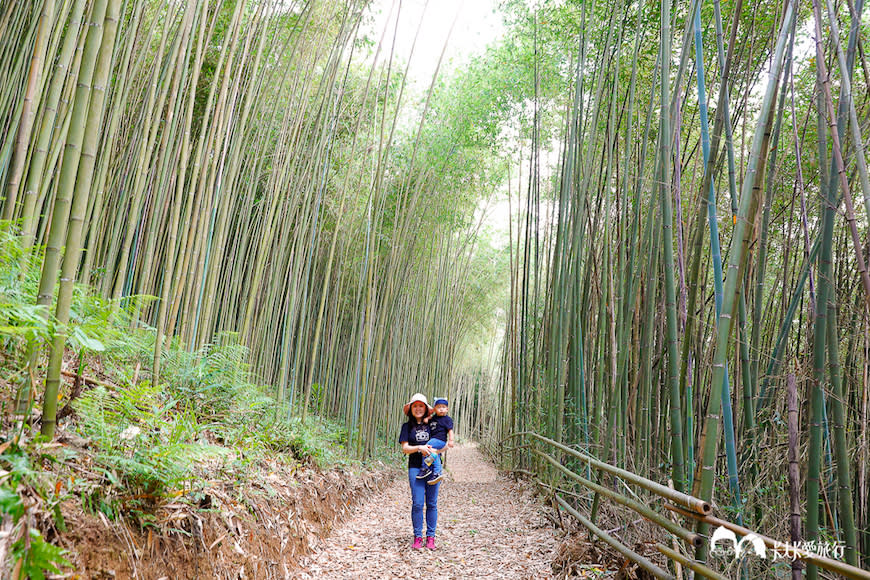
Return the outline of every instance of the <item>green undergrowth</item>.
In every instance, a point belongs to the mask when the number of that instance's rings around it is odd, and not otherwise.
[[[63,552],[46,540],[65,529],[59,506],[66,499],[78,498],[86,510],[98,512],[111,519],[128,518],[144,526],[152,525],[154,508],[167,501],[196,503],[209,485],[229,484],[241,490],[264,469],[284,465],[291,474],[298,465],[312,465],[324,470],[356,463],[346,455],[348,433],[340,423],[312,415],[303,423],[275,400],[272,387],[259,384],[247,364],[248,352],[234,335],[222,335],[199,351],[189,352],[174,343],[164,352],[160,385],[149,382],[155,331],[137,321],[137,314],[151,302],[149,298],[129,299],[118,305],[102,299],[84,285],[76,288],[68,336],[67,368],[75,369],[84,379],[77,393],[68,377],[60,392],[59,409],[69,404],[70,414],[58,424],[61,444],[41,440],[38,435],[46,346],[56,330],[56,322],[46,308],[34,306],[39,270],[38,258],[25,255],[7,224],[0,223],[0,389],[2,393],[2,439],[0,443],[0,511],[4,522],[13,522],[13,532],[7,537],[9,561],[0,563],[3,571],[19,566],[23,577],[42,578],[67,565]],[[28,413],[16,415],[15,394],[27,383],[35,387]],[[32,348],[43,354],[33,369],[28,368],[26,353]]]

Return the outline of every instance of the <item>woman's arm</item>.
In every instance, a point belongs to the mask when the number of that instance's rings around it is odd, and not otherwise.
[[[429,455],[431,448],[427,445],[412,445],[406,441],[401,442],[403,454],[404,453],[409,455],[418,452],[422,453],[425,456]]]

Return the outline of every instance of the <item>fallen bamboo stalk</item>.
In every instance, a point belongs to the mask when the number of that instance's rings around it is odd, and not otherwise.
[[[646,558],[638,554],[596,526],[589,520],[583,516],[569,505],[560,497],[557,494],[555,497],[557,501],[567,512],[573,516],[594,535],[612,547],[625,557],[633,561],[656,578],[663,580],[674,580],[674,577],[654,564]]]
[[[543,458],[571,478],[588,488],[622,505],[631,509],[645,518],[670,532],[694,547],[700,546],[703,541],[703,537],[695,532],[686,529],[637,501],[588,480],[581,476],[574,473],[560,464],[551,456],[536,450],[535,453]]]
[[[714,580],[728,580],[726,577],[716,572],[703,564],[683,555],[676,551],[658,542],[655,547],[664,555],[670,559],[675,561],[690,569],[700,576]]]
[[[705,515],[712,512],[712,505],[708,502],[684,493],[671,489],[666,486],[604,462],[550,439],[529,431],[512,434],[508,437],[527,435],[534,437],[559,449],[566,453],[584,461],[591,466],[608,472],[664,498],[690,509],[694,512]]]
[[[88,377],[84,376],[79,377],[76,372],[62,370],[61,373],[64,377],[73,378],[80,378],[84,383],[89,384],[93,386],[102,386],[108,388],[117,390],[119,387],[113,384]]]
[[[814,564],[820,567],[854,580],[870,580],[870,571],[863,570],[840,561],[828,558],[794,546],[788,546],[788,555]],[[712,526],[721,526],[743,536],[752,534],[760,538],[767,547],[777,549],[782,547],[783,543],[755,532],[742,526],[711,516],[703,516],[673,505],[665,504],[665,508],[680,514],[708,524]]]

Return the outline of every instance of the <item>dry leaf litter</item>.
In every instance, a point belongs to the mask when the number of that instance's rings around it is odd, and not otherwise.
[[[448,451],[446,465],[448,474],[439,491],[437,545],[436,551],[412,549],[411,502],[407,477],[401,477],[378,494],[362,502],[354,514],[308,557],[300,559],[300,568],[295,577],[301,579],[326,578],[412,578],[441,579],[489,578],[494,579],[532,578],[543,579],[553,578],[552,565],[559,541],[552,525],[543,515],[541,505],[525,490],[496,471],[482,456],[475,446],[467,445]]]

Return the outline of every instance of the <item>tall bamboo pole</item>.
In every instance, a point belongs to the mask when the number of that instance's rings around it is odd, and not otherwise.
[[[661,181],[659,191],[662,215],[663,255],[663,265],[665,277],[664,297],[667,321],[668,389],[670,396],[671,456],[673,481],[676,490],[682,491],[686,488],[683,453],[683,439],[679,382],[679,371],[680,365],[677,335],[676,296],[674,277],[673,236],[673,216],[671,194],[671,164],[670,91],[671,30],[670,32],[671,6],[670,0],[664,0],[661,5],[661,38],[660,43],[662,55],[661,80],[660,85],[661,95],[660,130],[662,136],[659,140]]]
[[[748,232],[756,217],[750,214],[751,208],[758,205],[753,195],[757,166],[761,156],[768,119],[775,97],[777,84],[781,71],[784,50],[795,8],[793,2],[789,1],[780,27],[768,82],[760,110],[747,168],[747,176],[743,183],[733,238],[735,242],[731,250],[723,298],[723,307],[718,319],[716,344],[714,353],[713,374],[707,412],[702,431],[701,453],[696,473],[693,495],[709,501],[713,490],[716,450],[718,446],[721,396],[724,379],[725,366],[738,286],[742,274],[745,250],[748,243]],[[697,557],[703,558],[706,552],[704,547],[697,549]],[[706,533],[708,527],[701,524],[699,528],[700,533]]]
[[[62,360],[66,341],[73,291],[80,259],[82,228],[92,179],[103,118],[106,89],[112,66],[112,59],[120,15],[121,0],[112,0],[100,7],[98,0],[93,17],[98,19],[104,13],[104,20],[93,23],[89,33],[99,35],[94,42],[99,50],[93,81],[93,90],[88,107],[87,120],[70,212],[70,223],[68,228],[61,272],[61,282],[57,301],[56,318],[59,325],[52,342],[46,381],[41,431],[44,436],[50,439],[54,436]]]
[[[49,38],[55,15],[55,0],[44,0],[35,39],[20,117],[16,139],[16,144],[12,154],[11,169],[8,173],[5,191],[5,204],[3,208],[2,219],[7,220],[11,219],[15,212],[18,193],[26,162],[28,148],[34,124],[34,118],[41,99],[40,86],[49,42]]]

